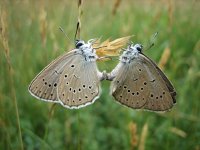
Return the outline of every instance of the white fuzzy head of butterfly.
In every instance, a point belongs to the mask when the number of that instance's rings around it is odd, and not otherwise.
[[[91,40],[90,40],[86,43],[83,41],[81,40],[77,42],[76,45],[77,50],[78,48],[78,53],[82,54],[85,58],[86,61],[97,61],[95,60],[99,57],[96,55],[96,52],[94,48],[92,47],[92,43],[93,44]]]
[[[127,48],[123,53],[120,58],[120,61],[124,63],[130,63],[131,61],[132,60],[138,57],[142,50],[142,45],[140,44],[136,44],[134,45],[132,44],[127,47]]]

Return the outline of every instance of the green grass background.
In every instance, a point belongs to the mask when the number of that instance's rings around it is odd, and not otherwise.
[[[8,0],[0,0],[0,9],[1,13],[6,12],[4,19],[6,30],[6,37],[10,51],[10,61],[3,45],[3,37],[1,37],[0,52],[0,150],[19,149],[35,150],[40,149],[60,149],[72,150],[76,149],[91,150],[101,150],[144,149],[149,150],[160,149],[167,150],[176,149],[186,150],[191,149],[196,150],[200,150],[200,20],[199,16],[200,4],[199,0],[179,0],[175,1],[171,0],[166,1],[164,0],[122,0],[114,16],[112,13],[115,1],[97,0],[84,0],[82,8],[83,12],[81,19],[81,37],[85,40],[102,36],[102,41],[108,38],[115,39],[123,36],[134,35],[131,41],[147,44],[152,34],[158,31],[159,33],[154,47],[149,50],[144,52],[156,62],[158,62],[165,48],[169,47],[171,51],[171,55],[166,64],[164,71],[175,87],[177,91],[177,103],[171,111],[163,114],[145,111],[137,111],[122,106],[115,102],[109,94],[109,88],[110,82],[106,81],[102,81],[102,95],[94,104],[79,110],[69,110],[59,105],[52,108],[53,104],[37,100],[29,94],[27,89],[29,84],[38,72],[50,62],[64,52],[74,47],[73,41],[78,15],[77,1],[64,0],[58,1],[36,1],[20,0],[16,1]],[[98,62],[100,70],[105,70],[110,71],[117,63],[118,61]],[[71,39],[69,42],[59,30],[59,25],[63,28]],[[17,114],[18,109],[19,117]],[[144,129],[145,125],[147,130]]]

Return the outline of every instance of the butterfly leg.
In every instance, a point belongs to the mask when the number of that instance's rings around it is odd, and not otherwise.
[[[106,80],[112,81],[116,76],[117,75],[119,70],[122,65],[120,62],[112,71],[113,72],[107,73]]]
[[[106,78],[106,80],[112,81],[115,77],[116,76],[112,74],[112,71],[111,73],[107,73]]]
[[[107,79],[107,74],[105,70],[102,72],[98,71],[98,76],[100,81]]]

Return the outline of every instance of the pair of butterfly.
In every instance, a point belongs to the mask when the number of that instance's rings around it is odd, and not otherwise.
[[[86,44],[83,40],[76,40],[75,45],[75,49],[61,56],[52,62],[46,67],[34,78],[29,87],[29,92],[35,97],[45,101],[61,103],[65,107],[71,109],[77,109],[92,104],[100,95],[100,81],[105,80],[112,80],[111,93],[115,100],[124,105],[136,109],[143,109],[155,111],[165,111],[170,109],[176,101],[175,99],[176,93],[174,88],[170,82],[161,70],[157,66],[154,62],[142,53],[142,45],[138,44],[129,44],[120,57],[120,63],[109,73],[99,71],[96,64],[98,57],[93,46],[93,40],[89,40]]]

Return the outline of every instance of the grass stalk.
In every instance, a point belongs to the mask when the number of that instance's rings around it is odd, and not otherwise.
[[[4,51],[7,63],[7,67],[8,69],[7,73],[8,75],[10,91],[11,95],[11,99],[13,99],[17,122],[18,136],[20,143],[21,150],[25,149],[24,148],[23,144],[21,128],[20,121],[18,106],[17,100],[16,98],[16,94],[14,82],[14,78],[13,71],[14,71],[11,63],[10,55],[10,51],[8,43],[8,38],[6,34],[7,30],[7,12],[4,10],[2,10],[0,15],[1,21],[1,36],[3,47],[3,51]]]

